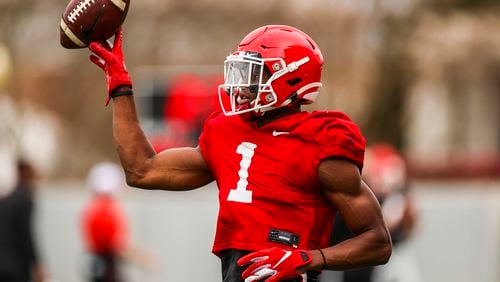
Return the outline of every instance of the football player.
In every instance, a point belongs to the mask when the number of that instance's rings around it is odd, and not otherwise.
[[[365,141],[357,126],[343,112],[329,111],[306,112],[301,110],[301,105],[314,102],[320,90],[323,59],[320,49],[308,35],[293,27],[280,25],[259,27],[247,35],[241,42],[236,51],[228,56],[224,62],[225,82],[219,88],[220,109],[207,118],[197,147],[168,149],[158,154],[153,150],[139,124],[132,94],[132,82],[124,64],[121,29],[115,36],[114,44],[93,42],[90,46],[91,60],[106,72],[109,99],[113,101],[113,132],[118,151],[129,185],[146,189],[189,190],[203,186],[215,180],[219,190],[219,211],[213,253],[221,258],[223,281],[318,281],[318,273],[323,269],[345,269],[387,263],[392,251],[391,241],[377,200],[360,176],[363,165]],[[332,247],[328,245],[335,212],[340,212],[349,227],[355,234],[354,238]]]

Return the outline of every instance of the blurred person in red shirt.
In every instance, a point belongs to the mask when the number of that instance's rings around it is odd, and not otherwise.
[[[200,135],[205,119],[219,106],[219,102],[217,98],[218,85],[222,83],[223,79],[223,75],[204,75],[193,73],[182,73],[172,77],[169,81],[165,96],[163,107],[163,118],[166,128],[165,132],[150,136],[151,142],[156,152],[160,152],[166,149],[177,147],[195,146]]]
[[[371,146],[367,149],[365,163],[365,169],[363,177],[370,186],[381,203],[382,208],[385,220],[391,234],[392,241],[396,245],[408,238],[414,231],[417,218],[417,211],[415,207],[414,201],[410,193],[410,186],[406,163],[400,152],[393,146],[389,144],[382,143]]]
[[[119,189],[125,186],[123,173],[120,167],[112,163],[98,163],[90,171],[87,180],[93,191],[93,197],[88,203],[83,213],[82,222],[82,228],[84,239],[87,249],[92,255],[90,274],[89,281],[101,282],[122,281],[119,269],[119,262],[122,253],[125,249],[128,233],[126,217],[123,209],[116,199],[115,196]]]
[[[395,250],[399,247],[402,242],[409,238],[414,231],[417,218],[417,213],[414,202],[409,192],[409,179],[407,175],[407,165],[401,154],[393,145],[386,143],[378,143],[367,148],[365,158],[365,165],[363,173],[363,178],[373,191],[381,205],[385,221],[390,232],[393,245]],[[342,275],[343,282],[358,282],[387,281],[386,278],[379,279],[381,275],[376,271],[386,267],[378,267],[371,266],[357,269],[344,271]],[[352,234],[345,224],[341,216],[337,216],[332,237],[333,244],[337,244],[352,237]],[[399,279],[391,281],[403,281]]]
[[[147,252],[132,245],[129,241],[129,233],[127,219],[125,212],[118,200],[116,196],[120,189],[125,187],[124,174],[120,166],[110,162],[102,162],[93,166],[89,173],[87,181],[93,192],[93,197],[88,203],[84,210],[82,218],[82,228],[83,238],[87,249],[91,256],[90,274],[87,281],[96,282],[114,282],[125,281],[119,267],[121,261],[130,261],[147,268],[153,264],[152,257]]]

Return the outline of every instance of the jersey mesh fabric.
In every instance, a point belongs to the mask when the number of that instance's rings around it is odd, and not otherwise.
[[[315,249],[327,246],[336,209],[324,196],[317,174],[318,165],[326,158],[335,157],[351,160],[361,169],[363,164],[365,141],[356,125],[342,112],[318,112],[302,112],[284,117],[260,127],[244,121],[238,116],[227,117],[218,112],[214,113],[207,119],[199,142],[203,157],[214,175],[219,189],[219,213],[213,250],[217,256],[225,249],[256,250],[276,246],[283,248]],[[271,228],[298,234],[299,242],[296,247],[268,241],[268,235]],[[241,202],[230,198],[231,190],[235,190],[239,185],[240,190],[251,191],[251,202]],[[244,153],[237,148],[245,146]]]

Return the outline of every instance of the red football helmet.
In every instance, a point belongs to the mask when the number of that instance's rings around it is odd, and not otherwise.
[[[392,144],[380,143],[371,146],[367,148],[365,156],[365,165],[363,173],[363,177],[370,186],[377,196],[384,197],[403,189],[407,183],[407,170],[406,163],[399,151]]]
[[[316,43],[305,33],[293,27],[281,25],[271,25],[258,28],[247,35],[240,43],[237,51],[227,57],[224,64],[224,84],[219,86],[219,98],[222,109],[226,115],[234,115],[252,111],[258,116],[263,115],[266,111],[286,106],[296,102],[304,104],[309,104],[314,102],[322,85],[321,80],[322,65],[324,61],[320,50]],[[229,96],[228,102],[225,95]]]

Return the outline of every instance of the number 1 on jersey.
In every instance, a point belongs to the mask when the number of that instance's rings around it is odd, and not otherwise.
[[[237,148],[236,153],[242,155],[242,159],[240,162],[240,169],[238,172],[239,178],[236,189],[231,189],[228,196],[227,200],[230,201],[246,203],[252,203],[252,191],[247,190],[248,182],[247,180],[248,176],[248,170],[250,166],[254,153],[255,149],[258,145],[248,142],[242,142]]]

